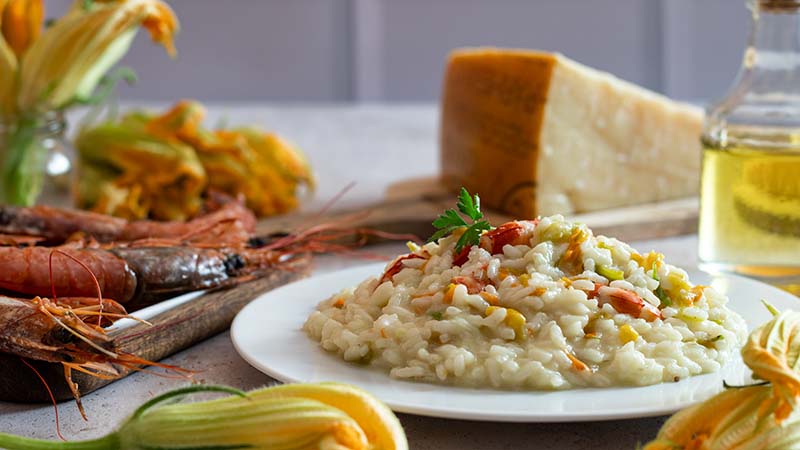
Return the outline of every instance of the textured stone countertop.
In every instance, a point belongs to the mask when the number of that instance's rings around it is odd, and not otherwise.
[[[358,183],[337,206],[353,207],[379,198],[387,185],[398,180],[435,174],[438,170],[436,143],[437,113],[433,106],[424,105],[386,106],[295,106],[211,105],[208,124],[224,118],[230,124],[258,123],[291,139],[306,151],[318,174],[319,188],[316,199],[307,207],[315,208],[351,181]],[[664,418],[582,423],[547,424],[515,424],[474,422],[401,415],[412,449],[421,450],[475,449],[488,450],[532,448],[543,449],[631,449],[655,436]],[[70,440],[97,437],[112,430],[139,405],[154,395],[186,382],[137,373],[84,397],[83,401],[90,421],[84,423],[72,401],[59,404],[62,433]],[[248,389],[276,382],[251,367],[237,355],[226,332],[169,358],[163,362],[198,371],[196,380]],[[51,405],[8,404],[0,402],[0,431],[41,438],[55,438],[54,412]],[[671,263],[690,267],[696,264],[696,237],[687,236],[632,244],[642,250],[657,249],[663,252]],[[366,263],[362,258],[325,256],[316,261],[314,273],[318,274]],[[390,256],[405,249],[402,244],[385,244],[369,250]]]

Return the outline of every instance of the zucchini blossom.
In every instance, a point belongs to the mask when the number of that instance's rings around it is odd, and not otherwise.
[[[276,135],[251,127],[232,129],[207,130],[202,125],[206,110],[199,103],[192,101],[181,101],[162,115],[134,112],[115,122],[107,122],[96,127],[82,130],[77,140],[79,176],[77,194],[78,206],[99,212],[134,219],[150,218],[171,220],[180,219],[197,211],[205,191],[223,192],[233,196],[243,196],[247,206],[260,217],[288,212],[298,206],[301,188],[313,189],[314,181],[308,162],[299,150]],[[188,170],[175,170],[181,166]]]
[[[72,6],[68,13],[57,20],[30,45],[20,59],[19,85],[17,102],[19,110],[28,113],[38,112],[67,107],[73,102],[88,101],[103,76],[128,50],[139,26],[147,30],[154,41],[162,45],[171,56],[175,53],[172,39],[178,28],[178,22],[172,10],[160,0],[127,0],[86,2],[78,0]]]
[[[351,386],[334,383],[278,385],[246,393],[231,388],[207,386],[188,387],[164,394],[144,404],[115,432],[95,440],[71,442],[51,442],[0,433],[0,448],[11,450],[44,449],[100,450],[191,449],[320,450],[409,450],[406,438],[398,419],[386,406],[366,392]],[[233,395],[221,399],[191,403],[162,403],[198,391],[222,391]]]
[[[786,450],[800,448],[800,411],[797,406],[800,395],[800,312],[787,311],[777,315],[767,323],[752,332],[741,352],[745,363],[752,369],[754,378],[764,382],[741,388],[730,388],[704,402],[679,412],[665,423],[655,440],[645,446],[643,450],[721,450],[726,449],[749,450]]]
[[[43,189],[48,149],[39,133],[47,113],[60,112],[76,104],[96,103],[109,94],[123,70],[112,76],[106,73],[124,56],[140,26],[148,30],[153,40],[163,46],[171,56],[175,53],[172,40],[178,29],[178,22],[172,10],[160,0],[75,0],[68,12],[44,27],[44,0],[0,0],[0,202],[28,206],[33,205]]]

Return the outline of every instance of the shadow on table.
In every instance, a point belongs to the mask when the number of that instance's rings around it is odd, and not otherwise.
[[[410,447],[416,450],[479,449],[485,450],[514,449],[553,449],[566,450],[575,449],[614,450],[629,449],[634,450],[639,443],[644,444],[655,437],[667,416],[643,419],[572,423],[546,423],[538,424],[479,422],[430,418],[401,414],[400,419],[408,436]]]

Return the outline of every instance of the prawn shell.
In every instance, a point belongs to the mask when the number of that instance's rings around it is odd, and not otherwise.
[[[73,235],[80,232],[85,233],[100,241],[109,241],[115,239],[119,232],[125,225],[126,221],[108,216],[89,212],[56,208],[44,206],[36,206],[28,208],[4,205],[0,205],[0,233],[28,236],[38,236],[51,243],[61,243],[67,240]]]
[[[125,242],[147,239],[165,239],[178,240],[187,239],[193,242],[210,242],[243,245],[255,230],[256,218],[254,214],[238,201],[229,200],[214,211],[187,221],[158,222],[149,220],[143,220],[130,222],[98,213],[42,206],[26,207],[4,206],[0,205],[0,234],[37,237],[50,245],[62,244],[78,233],[102,243]]]
[[[55,286],[56,295],[72,297],[97,297],[98,284],[103,296],[115,299],[123,303],[133,298],[137,290],[137,282],[136,275],[124,260],[103,249],[85,248],[67,248],[61,247],[54,249],[43,247],[18,248],[14,247],[0,247],[0,265],[3,269],[0,273],[0,289],[30,295],[49,296]],[[91,270],[91,274],[80,264],[74,260],[79,261]],[[52,256],[52,281],[50,270],[51,254]],[[96,285],[92,273],[97,281]]]
[[[113,249],[109,251],[126,262],[129,268],[135,273],[137,281],[137,291],[130,299],[130,304],[126,304],[129,310],[147,305],[181,293],[224,286],[236,280],[246,263],[238,253],[209,249],[180,247],[122,247]]]
[[[506,223],[485,233],[480,240],[480,246],[492,254],[502,254],[504,245],[517,245],[529,243],[529,233],[533,231],[538,223],[537,219],[532,221],[515,221]]]

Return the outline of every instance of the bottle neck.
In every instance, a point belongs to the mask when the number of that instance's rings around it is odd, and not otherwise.
[[[800,66],[800,0],[748,0],[753,13],[753,21],[749,43],[745,52],[742,67],[736,80],[724,99],[712,106],[707,116],[704,139],[715,146],[721,147],[736,146],[759,148],[800,148]]]
[[[756,0],[751,6],[753,13],[753,22],[752,31],[744,63],[746,67],[763,66],[772,69],[792,69],[800,65],[800,1],[786,0]]]

